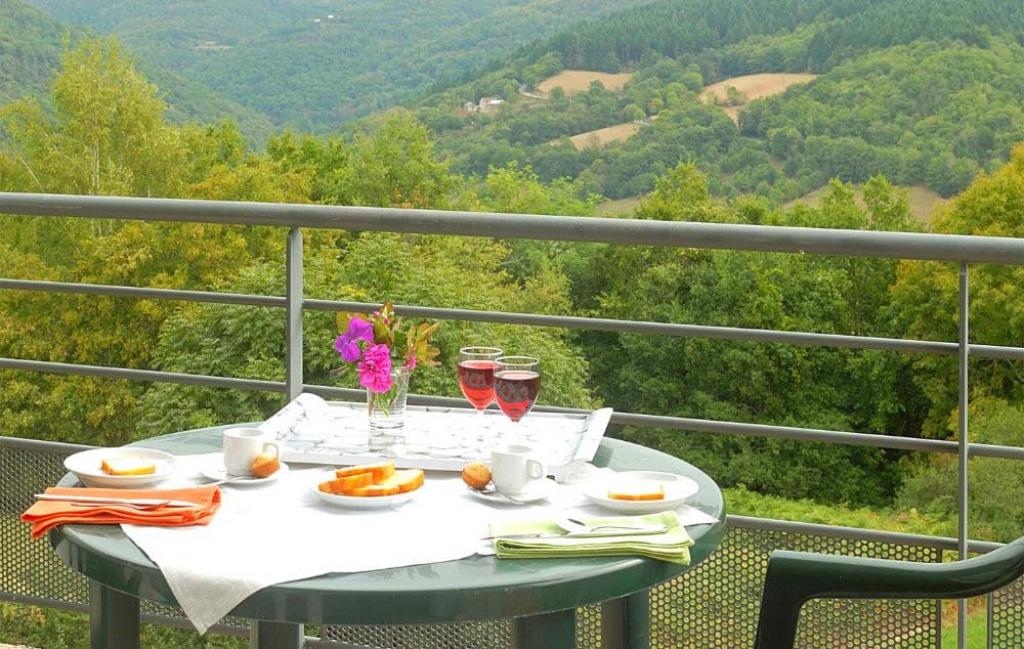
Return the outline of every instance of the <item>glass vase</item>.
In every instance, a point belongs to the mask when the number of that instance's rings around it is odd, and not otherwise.
[[[371,450],[383,450],[393,445],[403,443],[406,406],[410,373],[410,369],[404,365],[391,371],[392,385],[388,392],[378,393],[367,389],[367,399]]]

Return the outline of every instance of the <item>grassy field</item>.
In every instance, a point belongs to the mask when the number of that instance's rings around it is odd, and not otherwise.
[[[643,197],[637,196],[618,199],[612,199],[604,201],[597,206],[597,214],[600,216],[624,216],[631,215],[640,203]]]
[[[931,215],[935,208],[948,201],[935,192],[923,186],[912,186],[907,188],[911,215],[920,222],[926,224],[930,222]],[[827,185],[810,192],[803,196],[787,203],[783,206],[788,208],[800,203],[812,206],[817,206],[830,189]],[[855,192],[855,197],[858,203],[863,206],[861,187],[856,187]]]
[[[577,150],[582,150],[586,148],[602,148],[612,142],[624,142],[638,132],[642,125],[634,122],[629,122],[574,135],[570,139]]]
[[[807,73],[762,73],[760,74],[744,75],[723,80],[705,87],[700,99],[707,103],[717,103],[726,101],[728,88],[733,87],[743,95],[745,99],[744,103],[736,106],[722,106],[724,110],[734,122],[738,123],[738,117],[740,110],[748,103],[757,99],[780,94],[790,87],[797,84],[806,83],[815,79],[818,75]]]
[[[568,96],[587,91],[591,82],[595,80],[600,81],[607,90],[618,91],[631,79],[633,73],[607,73],[583,70],[563,70],[563,71],[541,82],[537,87],[539,91],[546,94],[556,87],[561,87]]]

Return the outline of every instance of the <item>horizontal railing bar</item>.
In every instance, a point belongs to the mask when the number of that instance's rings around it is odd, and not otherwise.
[[[19,193],[0,193],[0,213],[23,215],[196,222],[354,230],[560,241],[571,241],[795,253],[1024,265],[1024,240],[1015,238],[794,227],[624,219],[340,206]]]
[[[852,540],[920,546],[941,550],[957,550],[958,540],[952,537],[944,537],[841,526],[735,515],[727,515],[727,525],[738,528],[827,536]],[[1002,547],[1004,544],[972,540],[969,544],[970,553],[987,553]]]
[[[244,294],[222,293],[190,290],[132,287],[127,286],[10,279],[0,279],[0,289],[6,289],[47,292],[100,295],[115,297],[126,297],[144,299],[159,299],[272,307],[284,307],[285,297]]]
[[[525,313],[395,305],[397,315],[412,317],[563,328],[680,337],[697,337],[726,340],[791,344],[839,348],[869,349],[902,352],[954,355],[958,352],[958,343],[832,334],[669,323],[569,316],[559,316]],[[369,313],[379,308],[380,304],[308,299],[304,303],[305,308],[314,310],[347,311]],[[987,358],[1024,361],[1024,347],[1013,347],[970,344],[971,356]]]
[[[285,392],[284,382],[223,377],[149,370],[50,362],[5,358],[0,358],[0,369],[6,369],[89,376],[114,379],[198,385],[209,387],[278,392]]]
[[[7,447],[21,449],[32,450],[51,453],[54,452],[67,453],[69,454],[91,449],[96,447],[90,445],[78,444],[63,442],[6,436],[0,434],[0,447]]]
[[[811,441],[901,450],[940,453],[957,453],[957,444],[951,441],[747,423],[615,412],[610,419],[612,424],[663,428],[700,432]],[[209,387],[282,392],[287,391],[283,382],[210,376],[180,373],[4,358],[0,358],[0,369],[22,370],[91,376],[116,379],[189,384]],[[970,443],[970,456],[1024,460],[1024,447],[1017,447]],[[356,401],[365,397],[364,390],[307,384],[302,389],[323,396]],[[432,405],[450,407],[465,407],[465,401],[459,398],[428,395],[409,395],[409,402],[415,405]],[[549,406],[538,406],[537,411],[582,413],[586,410]]]
[[[396,313],[403,316],[479,322],[577,329],[646,335],[659,335],[814,346],[947,355],[957,354],[957,343],[831,334],[683,324],[508,312],[396,305]],[[28,280],[0,279],[0,289],[87,294],[150,299],[161,299],[271,307],[285,307],[285,297],[167,289]],[[1024,347],[1012,347],[972,344],[969,350],[973,357],[1024,361]],[[307,299],[303,307],[313,310],[371,312],[381,305],[370,303]]]

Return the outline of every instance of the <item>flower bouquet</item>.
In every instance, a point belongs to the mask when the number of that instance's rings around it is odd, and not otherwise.
[[[384,431],[398,433],[403,426],[409,376],[418,364],[436,367],[439,350],[430,344],[430,339],[441,323],[418,322],[406,325],[401,318],[395,316],[393,304],[389,301],[370,315],[347,313],[339,313],[337,317],[338,330],[342,333],[335,339],[335,349],[346,364],[345,368],[356,367],[360,385],[366,388],[369,420],[371,434]]]

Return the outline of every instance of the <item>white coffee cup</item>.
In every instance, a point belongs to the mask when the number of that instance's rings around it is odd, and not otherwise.
[[[548,472],[545,466],[541,461],[530,456],[535,452],[532,447],[524,445],[511,445],[493,449],[491,459],[491,469],[492,481],[495,487],[499,492],[507,494],[518,494],[524,492],[532,481],[543,478]]]
[[[278,444],[267,439],[267,434],[255,428],[240,427],[227,429],[223,434],[223,454],[225,468],[230,475],[241,476],[251,475],[251,466],[255,457],[271,446],[279,454]]]

